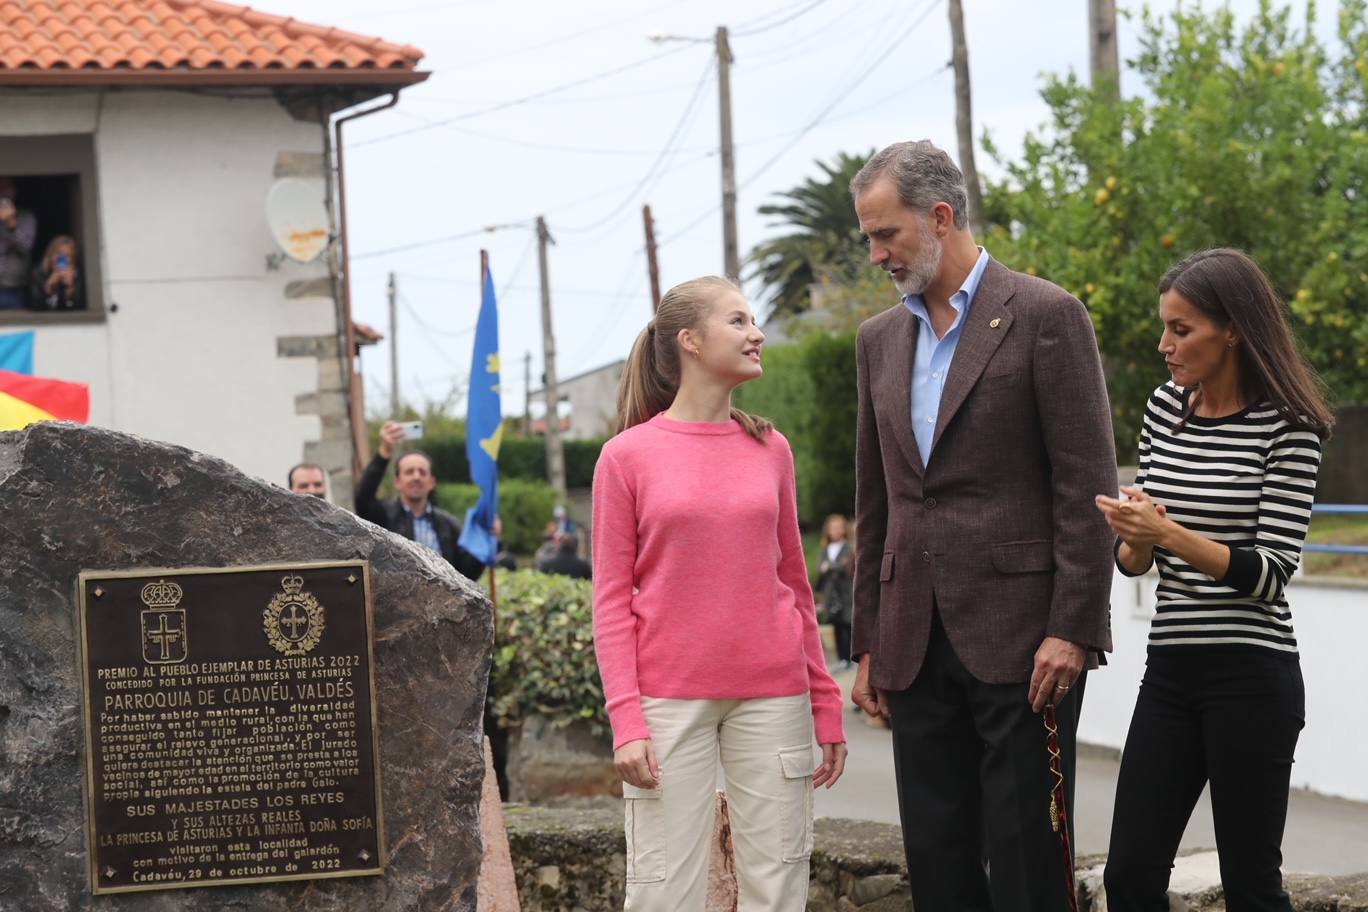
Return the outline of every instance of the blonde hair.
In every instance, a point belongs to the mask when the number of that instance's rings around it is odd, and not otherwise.
[[[71,264],[74,269],[76,265],[77,257],[77,246],[73,237],[69,235],[58,235],[53,238],[46,247],[44,255],[40,263],[41,270],[46,274],[53,270],[58,248],[63,245],[69,246],[71,250]]]
[[[619,386],[617,433],[647,421],[670,406],[678,392],[681,374],[680,353],[677,336],[682,329],[698,330],[719,295],[730,292],[740,294],[740,289],[732,282],[719,276],[704,276],[676,285],[664,294],[654,317],[639,335],[632,348]],[[769,420],[732,408],[730,418],[739,422],[751,437],[762,442],[773,426]]]
[[[845,537],[843,540],[850,544],[852,538],[851,531],[851,523],[844,514],[836,513],[828,515],[823,521],[820,541],[820,545],[824,548],[835,540],[829,537],[829,527],[833,521],[838,520],[845,526]]]

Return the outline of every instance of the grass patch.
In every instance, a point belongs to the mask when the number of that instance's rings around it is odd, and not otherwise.
[[[1315,543],[1349,545],[1368,545],[1368,515],[1349,515],[1315,514],[1312,519],[1308,532],[1308,542]],[[1368,579],[1368,555],[1307,553],[1303,557],[1305,574],[1314,575]]]

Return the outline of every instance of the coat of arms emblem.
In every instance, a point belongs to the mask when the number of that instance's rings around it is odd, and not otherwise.
[[[264,630],[270,644],[280,652],[288,656],[304,655],[315,647],[321,639],[325,624],[323,607],[314,596],[303,590],[304,581],[300,576],[291,574],[282,579],[282,591],[274,596],[263,614]]]
[[[174,582],[159,580],[145,585],[140,592],[140,598],[147,607],[141,614],[142,653],[145,662],[155,664],[172,664],[184,661],[188,654],[186,611],[177,607],[183,595],[183,589]]]

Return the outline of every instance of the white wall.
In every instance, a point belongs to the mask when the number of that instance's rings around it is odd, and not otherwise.
[[[1306,692],[1307,722],[1299,740],[1291,785],[1334,796],[1368,802],[1368,673],[1364,647],[1368,642],[1368,585],[1297,576],[1287,590],[1299,647]],[[1155,575],[1132,579],[1116,575],[1113,581],[1112,608],[1113,653],[1107,657],[1110,665],[1089,676],[1079,736],[1080,741],[1117,748],[1122,748],[1144,668],[1148,632],[1154,604]]]
[[[287,264],[268,271],[264,257],[278,250],[265,222],[264,205],[278,151],[323,152],[323,127],[295,121],[273,99],[226,99],[193,93],[111,92],[98,104],[92,95],[48,95],[38,105],[7,94],[0,102],[0,136],[94,131],[106,306],[117,305],[102,324],[36,325],[35,374],[90,384],[91,423],[171,442],[223,457],[248,473],[282,484],[287,468],[302,458],[304,442],[320,437],[318,417],[295,415],[295,396],[317,390],[318,363],[312,358],[277,358],[277,336],[333,334],[335,321],[332,299],[286,300],[283,290],[289,281],[327,276],[325,263]],[[27,328],[6,324],[0,332]]]

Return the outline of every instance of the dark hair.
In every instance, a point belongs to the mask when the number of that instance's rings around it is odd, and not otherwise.
[[[678,334],[681,330],[698,328],[706,319],[717,296],[727,292],[740,293],[738,286],[725,277],[705,276],[676,285],[663,295],[655,316],[639,335],[628,358],[619,387],[616,433],[646,421],[670,407],[678,391],[681,374]],[[751,437],[762,442],[774,425],[766,419],[732,408],[729,416],[740,423]]]
[[[430,456],[421,450],[412,449],[395,456],[394,469],[395,478],[399,476],[402,460],[407,457],[416,455],[425,459],[428,465],[429,473],[435,475],[434,464]]]
[[[1244,252],[1230,248],[1216,248],[1196,252],[1169,269],[1160,280],[1158,289],[1161,295],[1173,290],[1222,328],[1233,324],[1240,343],[1237,352],[1242,393],[1248,405],[1267,400],[1290,425],[1310,430],[1327,439],[1335,419],[1323,392],[1323,384],[1300,352],[1285,311],[1285,305],[1257,263]],[[1188,406],[1179,427],[1192,415],[1201,396],[1198,389],[1189,398]]]
[[[293,476],[295,472],[301,469],[316,469],[326,477],[326,471],[319,465],[307,462],[302,462],[291,467],[287,475],[287,488],[293,488]]]
[[[558,543],[559,551],[563,553],[577,553],[579,544],[578,539],[573,533],[565,533],[558,536]]]

